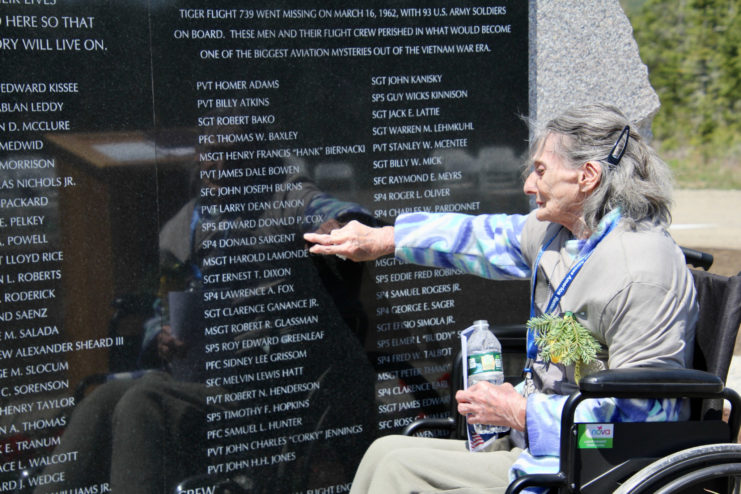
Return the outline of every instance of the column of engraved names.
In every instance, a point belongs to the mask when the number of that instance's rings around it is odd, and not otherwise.
[[[200,222],[203,277],[205,384],[216,392],[206,399],[215,408],[208,416],[206,473],[215,474],[296,461],[295,445],[320,438],[302,431],[312,424],[305,423],[304,412],[310,405],[305,395],[321,387],[305,364],[312,359],[318,359],[317,348],[325,339],[319,300],[296,282],[307,257],[301,234],[306,224],[319,221],[308,213],[308,189],[302,164],[292,159],[303,150],[296,147],[302,131],[284,127],[280,111],[280,79],[231,79],[196,81],[196,108],[207,110],[198,118],[200,177],[203,183],[197,208],[204,221]]]
[[[97,22],[93,16],[68,15],[55,9],[56,1],[38,2],[42,7],[34,9],[16,2],[11,12],[5,12],[1,19],[6,37],[1,41],[5,57],[26,62],[33,56],[39,63],[29,71],[7,72],[0,84],[0,130],[4,134],[0,146],[0,270],[0,312],[2,348],[0,354],[0,472],[17,472],[27,469],[33,474],[3,483],[0,492],[65,481],[65,473],[43,474],[39,469],[50,464],[64,464],[78,461],[78,450],[55,455],[51,449],[59,443],[58,430],[67,425],[63,411],[75,406],[67,374],[70,370],[69,353],[108,348],[121,343],[110,338],[73,340],[61,325],[62,287],[64,254],[60,247],[59,193],[64,189],[76,194],[74,178],[59,174],[57,158],[48,151],[45,136],[50,133],[58,135],[75,130],[74,115],[76,101],[85,88],[73,76],[45,71],[41,56],[82,56],[86,53],[105,50],[105,41],[89,37]]]
[[[476,129],[473,120],[454,118],[470,99],[469,88],[450,84],[444,72],[410,71],[406,73],[374,75],[371,80],[373,150],[380,154],[373,161],[373,197],[376,217],[393,218],[402,213],[416,211],[434,212],[467,210],[478,211],[479,201],[470,201],[466,204],[453,203],[453,190],[465,180],[473,178],[449,166],[451,153],[466,153],[470,136]],[[448,382],[434,377],[450,372],[450,362],[458,344],[458,328],[455,321],[456,300],[463,293],[457,279],[458,271],[451,269],[416,268],[408,266],[391,268],[385,260],[376,261],[377,300],[379,300],[376,348],[385,354],[378,357],[379,368],[377,392],[381,417],[378,426],[380,430],[397,429],[410,423],[421,409],[438,409],[448,401]]]

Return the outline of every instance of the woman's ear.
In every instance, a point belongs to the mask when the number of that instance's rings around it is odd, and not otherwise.
[[[579,183],[580,191],[584,193],[590,193],[599,185],[602,175],[602,166],[599,162],[593,161],[588,161],[580,168]]]

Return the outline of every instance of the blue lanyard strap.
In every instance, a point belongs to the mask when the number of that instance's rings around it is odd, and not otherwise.
[[[620,218],[620,212],[617,208],[606,215],[596,233],[587,240],[579,251],[577,262],[572,266],[551,297],[546,307],[545,313],[549,314],[556,310],[562,298],[578,273],[594,251],[601,240],[614,229]],[[536,259],[532,274],[531,283],[530,318],[536,317],[535,300],[535,293],[538,269],[542,255],[563,229],[559,229],[541,248]],[[530,367],[537,357],[538,349],[533,331],[528,330],[527,339],[527,359],[524,372],[531,373]]]
[[[535,291],[537,280],[537,274],[541,259],[544,253],[555,239],[559,235],[563,229],[563,227],[560,228],[541,248],[536,258],[536,259],[531,277],[531,289],[530,312],[530,317],[532,318],[536,316],[535,309]]]
[[[530,318],[534,318],[536,316],[535,311],[535,292],[537,281],[537,275],[538,269],[542,255],[561,232],[563,228],[562,227],[542,246],[536,258],[531,278]],[[527,332],[526,355],[526,361],[523,372],[528,376],[531,372],[531,366],[537,356],[538,348],[535,342],[535,336],[529,327]]]

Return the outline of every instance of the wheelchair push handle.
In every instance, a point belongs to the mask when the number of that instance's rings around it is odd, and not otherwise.
[[[685,257],[686,262],[692,266],[704,269],[706,271],[711,267],[714,261],[713,255],[704,252],[689,248],[685,247],[680,247]]]

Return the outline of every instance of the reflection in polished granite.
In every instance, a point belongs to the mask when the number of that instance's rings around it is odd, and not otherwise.
[[[527,113],[527,5],[506,1],[506,12],[472,11],[479,5],[436,1],[422,8],[356,1],[331,10],[319,2],[252,5],[229,1],[216,8],[198,0],[152,3],[129,0],[120,5],[49,2],[13,10],[12,39],[39,39],[22,49],[2,51],[3,66],[18,69],[4,78],[20,90],[1,94],[17,103],[18,112],[4,112],[14,124],[45,119],[70,130],[55,133],[29,131],[12,135],[36,150],[0,151],[5,180],[28,179],[27,187],[0,188],[0,198],[15,201],[1,211],[7,219],[1,250],[5,286],[15,299],[2,307],[4,372],[0,443],[2,492],[169,492],[179,481],[194,493],[223,481],[262,492],[345,492],[361,456],[374,437],[398,431],[416,417],[447,414],[450,368],[459,332],[477,318],[503,324],[523,322],[527,301],[527,283],[488,282],[448,270],[406,266],[389,258],[363,264],[308,255],[302,233],[329,230],[351,220],[390,225],[399,213],[417,210],[471,213],[527,211],[520,184],[520,167],[528,135],[520,115]],[[33,113],[30,103],[52,102],[58,111]],[[43,15],[65,25],[61,28],[40,27]]]

